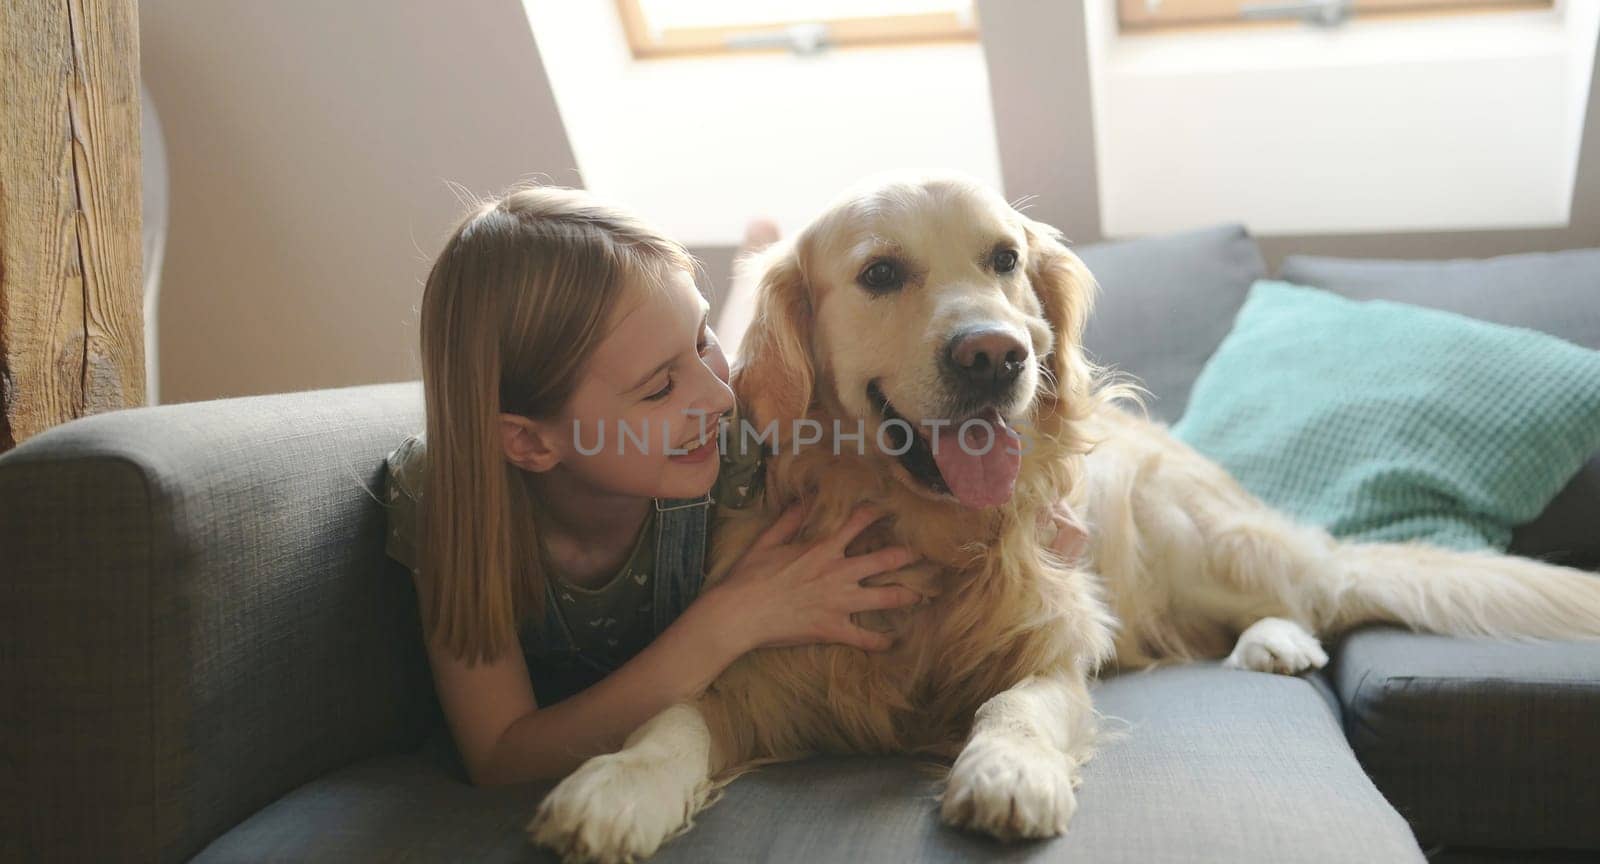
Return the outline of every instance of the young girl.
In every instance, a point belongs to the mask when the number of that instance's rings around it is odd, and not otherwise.
[[[798,507],[788,510],[719,584],[699,593],[712,507],[742,507],[760,491],[759,447],[746,455],[718,451],[717,420],[735,410],[727,360],[712,333],[687,251],[636,218],[574,189],[524,188],[476,208],[451,235],[428,276],[420,313],[426,428],[388,456],[389,554],[413,570],[435,686],[464,764],[477,785],[563,777],[591,756],[617,749],[636,727],[673,703],[693,697],[740,655],[757,647],[833,641],[877,652],[891,647],[889,637],[854,625],[851,613],[909,605],[920,598],[906,587],[862,587],[860,579],[911,563],[912,553],[899,547],[847,558],[845,545],[881,514],[863,508],[835,535],[806,545],[790,542],[803,517]]]

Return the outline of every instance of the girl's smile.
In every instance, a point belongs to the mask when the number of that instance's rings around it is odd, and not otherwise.
[[[714,431],[705,442],[685,453],[669,456],[670,460],[677,464],[684,465],[698,464],[706,461],[718,453],[718,443]]]

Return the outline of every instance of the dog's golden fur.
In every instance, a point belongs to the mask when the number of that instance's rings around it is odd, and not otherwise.
[[[1574,571],[1501,555],[1455,553],[1419,545],[1348,545],[1268,510],[1215,465],[1118,403],[1129,391],[1107,381],[1081,352],[1080,337],[1096,291],[1093,278],[1053,230],[1018,213],[989,191],[959,180],[888,183],[847,198],[795,238],[764,255],[758,313],[744,344],[734,388],[758,427],[776,419],[782,433],[797,419],[867,421],[868,439],[881,417],[865,394],[867,381],[881,382],[889,399],[910,418],[937,417],[939,380],[929,364],[958,322],[978,317],[1028,334],[1033,351],[1007,416],[1027,423],[1027,445],[1009,502],[975,511],[929,489],[888,454],[822,445],[795,450],[781,433],[761,507],[731,513],[716,531],[713,582],[790,501],[809,501],[803,537],[831,534],[862,502],[880,506],[893,517],[858,539],[855,550],[904,543],[925,556],[921,563],[874,580],[906,584],[926,597],[917,607],[862,617],[864,625],[897,633],[897,647],[884,655],[822,644],[756,651],[738,660],[695,703],[676,706],[638,729],[621,752],[593,759],[546,798],[529,832],[572,858],[629,861],[683,829],[719,786],[749,766],[819,751],[923,753],[954,761],[943,796],[944,821],[1007,838],[1060,834],[1073,811],[1077,769],[1092,751],[1094,736],[1088,681],[1106,661],[1127,669],[1166,660],[1218,657],[1245,669],[1296,673],[1327,661],[1315,637],[1382,620],[1442,633],[1567,638],[1600,637],[1600,580]],[[889,298],[867,296],[852,280],[865,261],[885,247],[905,259],[921,281]],[[1089,527],[1089,548],[1082,561],[1063,561],[1049,550],[1047,510],[1064,495]],[[965,266],[962,257],[997,239],[1018,247],[1020,279]]]
[[[974,512],[918,492],[874,448],[792,447],[784,435],[800,417],[816,420],[829,430],[834,419],[850,419],[831,380],[818,376],[811,353],[813,312],[827,301],[808,292],[829,290],[804,275],[812,250],[832,243],[827,221],[767,255],[755,320],[743,346],[735,387],[757,427],[778,420],[778,453],[769,457],[765,510],[734,511],[718,528],[708,580],[715,582],[785,504],[803,498],[808,502],[806,533],[821,536],[835,531],[858,504],[871,503],[894,515],[890,523],[859,537],[851,552],[904,544],[924,557],[920,564],[870,581],[908,585],[928,600],[905,611],[863,614],[865,625],[896,632],[898,644],[886,657],[830,644],[753,652],[731,666],[710,689],[730,710],[722,734],[739,757],[798,754],[812,750],[847,752],[928,752],[954,758],[973,714],[984,701],[1030,674],[1072,669],[1087,676],[1111,651],[1112,622],[1090,578],[1047,552],[1052,524],[1037,518],[1075,484],[1088,445],[1078,425],[1117,390],[1095,392],[1093,371],[1078,348],[1094,285],[1086,269],[1041,226],[1029,224],[1021,234],[1038,253],[1028,256],[1028,277],[1055,342],[1045,383],[1033,405],[1031,434],[1012,500],[1004,506]],[[885,329],[916,331],[910,323],[887,321]]]

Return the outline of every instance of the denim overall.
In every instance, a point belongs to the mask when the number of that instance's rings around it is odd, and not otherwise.
[[[713,498],[708,494],[694,499],[655,499],[656,547],[652,608],[653,638],[663,632],[695,599],[702,585],[706,544]],[[539,628],[525,627],[521,641],[540,705],[546,705],[591,686],[616,668],[602,660],[581,653],[556,598],[553,579],[546,579],[544,620]]]

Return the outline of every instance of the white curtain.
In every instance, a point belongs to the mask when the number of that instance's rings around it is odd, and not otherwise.
[[[158,116],[148,91],[141,85],[142,212],[143,302],[147,405],[159,404],[158,298],[168,219],[168,171],[163,137]]]

